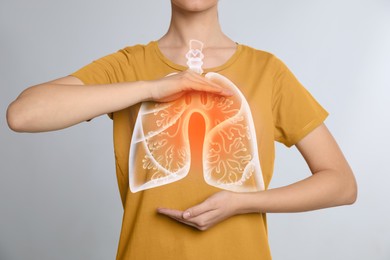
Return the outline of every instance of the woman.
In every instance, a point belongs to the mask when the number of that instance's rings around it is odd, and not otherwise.
[[[281,61],[271,54],[236,43],[222,33],[218,19],[218,0],[171,0],[172,14],[170,26],[167,33],[160,39],[147,44],[128,47],[98,60],[68,76],[28,88],[8,107],[7,118],[10,128],[19,132],[38,132],[62,129],[104,114],[109,114],[114,124],[114,141],[118,183],[124,209],[123,221],[117,256],[118,259],[271,259],[267,238],[266,212],[298,212],[355,203],[357,190],[353,174],[340,149],[323,122],[328,113],[316,102]],[[254,124],[255,133],[253,147],[235,146],[222,157],[214,173],[233,172],[237,169],[228,158],[238,150],[243,151],[255,147],[253,159],[258,160],[262,167],[252,172],[262,180],[252,185],[255,190],[250,192],[226,188],[209,185],[205,173],[204,153],[209,152],[209,159],[214,157],[218,148],[203,149],[208,143],[202,144],[207,135],[207,115],[189,114],[186,129],[191,152],[191,162],[185,177],[150,188],[135,190],[130,187],[135,177],[131,173],[134,166],[136,173],[157,174],[155,167],[147,161],[148,157],[136,158],[140,151],[134,144],[138,139],[137,125],[143,123],[142,104],[177,104],[185,99],[186,107],[203,112],[191,103],[197,94],[207,92],[211,96],[226,100],[232,100],[238,96],[230,82],[242,92],[244,99],[238,101],[249,105],[250,111],[246,111],[248,125]],[[274,154],[274,139],[288,146],[296,146],[308,164],[313,175],[306,179],[285,187],[266,190],[272,176]],[[223,76],[223,81],[188,71],[186,55],[190,48],[189,43],[192,38],[205,43],[202,52],[204,73],[215,72]],[[179,168],[185,167],[176,160]],[[165,145],[160,141],[159,146]]]

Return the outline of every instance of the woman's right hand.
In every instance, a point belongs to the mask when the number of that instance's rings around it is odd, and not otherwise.
[[[100,115],[123,109],[143,101],[148,101],[167,102],[172,101],[191,91],[202,91],[222,95],[233,95],[230,91],[198,74],[190,71],[186,71],[152,81],[145,81],[125,82],[109,84],[90,85],[86,88],[80,79],[72,76],[68,76],[34,86],[27,89],[18,96],[15,101],[10,104],[7,110],[7,121],[11,129],[18,132],[39,132],[56,130],[65,128],[90,119]]]
[[[174,74],[157,80],[147,82],[151,85],[148,86],[150,91],[148,100],[159,102],[168,102],[173,101],[179,98],[188,92],[193,91],[209,92],[210,93],[226,96],[229,96],[233,94],[231,91],[200,75],[189,70]]]

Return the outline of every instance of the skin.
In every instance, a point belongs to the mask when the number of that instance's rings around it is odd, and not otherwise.
[[[143,101],[152,101],[165,102],[174,100],[180,97],[188,91],[206,91],[222,95],[231,95],[231,92],[191,71],[185,71],[159,80],[151,81],[144,81],[120,83],[105,85],[90,85],[86,89],[78,78],[71,76],[64,77],[56,80],[30,87],[21,93],[14,102],[10,104],[7,110],[7,121],[10,128],[17,132],[42,132],[63,129],[90,119],[113,111],[117,111]]]
[[[356,183],[352,171],[344,157],[336,142],[324,124],[322,124],[299,142],[296,145],[311,169],[312,175],[305,179],[287,186],[254,193],[237,193],[226,191],[222,191],[215,194],[199,204],[182,211],[174,209],[158,208],[158,212],[185,224],[192,226],[200,230],[206,230],[227,218],[239,214],[243,214],[265,212],[271,213],[290,212],[300,212],[355,203],[357,190]]]
[[[357,185],[352,171],[335,140],[323,123],[295,145],[306,161],[311,171],[312,175],[305,179],[287,186],[254,193],[238,193],[223,191],[216,193],[198,205],[189,205],[186,210],[158,208],[156,212],[203,231],[234,215],[264,212],[300,212],[355,203],[357,196]],[[186,71],[154,81],[127,82],[105,85],[92,85],[86,88],[80,80],[72,76],[68,76],[27,88],[9,106],[7,112],[7,121],[10,128],[18,132],[41,132],[62,129],[101,115],[120,110],[140,102],[149,101],[165,102],[175,100],[189,91],[205,91],[222,95],[232,95],[229,91],[199,75],[189,71]],[[198,39],[205,43],[203,51],[205,55],[204,67],[215,67],[225,62],[236,51],[236,44],[222,32],[218,19],[218,0],[171,0],[172,14],[170,26],[166,34],[158,41],[159,47],[166,57],[178,64],[185,65],[185,54],[188,49],[189,39]]]
[[[355,203],[357,196],[357,186],[353,172],[338,145],[326,126],[322,124],[295,145],[306,161],[313,175],[305,179],[287,186],[254,193],[236,193],[228,191],[222,191],[213,195],[200,204],[192,206],[185,210],[158,208],[157,212],[175,220],[203,231],[234,215],[265,212],[300,212],[351,204]],[[183,47],[190,38],[207,39],[208,46],[204,49],[207,53],[207,47],[215,51],[214,44],[218,43],[220,53],[224,53],[225,57],[231,55],[235,49],[233,41],[223,35],[218,22],[217,1],[206,1],[172,0],[172,13],[171,26],[167,33],[160,41],[160,47],[169,58],[179,63],[185,63],[179,58],[183,56],[188,47],[181,49],[164,48],[167,42],[173,43],[181,40]],[[222,63],[223,58],[216,57],[213,61],[206,58],[211,56],[205,53],[205,67],[211,67]],[[194,3],[198,4],[196,8]]]

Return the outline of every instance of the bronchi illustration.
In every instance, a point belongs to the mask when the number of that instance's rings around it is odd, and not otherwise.
[[[137,117],[130,147],[129,168],[129,182],[131,191],[136,192],[168,184],[184,178],[188,174],[191,164],[191,150],[188,132],[189,120],[193,113],[198,112],[203,116],[205,123],[205,134],[202,155],[204,180],[208,184],[223,189],[238,192],[250,192],[264,190],[264,184],[258,154],[255,129],[249,105],[240,90],[227,78],[217,73],[209,72],[205,77],[231,90],[234,94],[228,97],[207,93],[190,93],[175,101],[167,103],[147,102],[142,103]],[[190,49],[186,56],[188,68],[202,75],[203,56],[202,51],[203,43],[196,40],[190,40]]]

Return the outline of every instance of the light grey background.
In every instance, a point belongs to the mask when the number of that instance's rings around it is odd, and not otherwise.
[[[158,38],[166,31],[170,16],[169,1],[153,0],[134,1],[128,0],[66,0],[0,0],[0,112],[0,260],[93,259],[115,259],[122,217],[122,208],[116,182],[110,119],[104,116],[59,132],[35,134],[15,134],[6,127],[5,114],[7,105],[26,87],[67,75],[93,60],[135,43],[145,43]],[[274,259],[328,259],[343,260],[390,259],[390,206],[389,142],[390,124],[389,120],[390,18],[390,0],[369,0],[285,1],[221,0],[220,5],[220,18],[224,31],[235,40],[276,54],[285,62],[300,80],[330,113],[326,123],[338,141],[355,172],[359,185],[359,198],[356,205],[297,214],[269,214],[269,236]],[[287,149],[278,144],[275,171],[271,186],[275,187],[288,184],[309,176],[309,170],[295,148]]]

